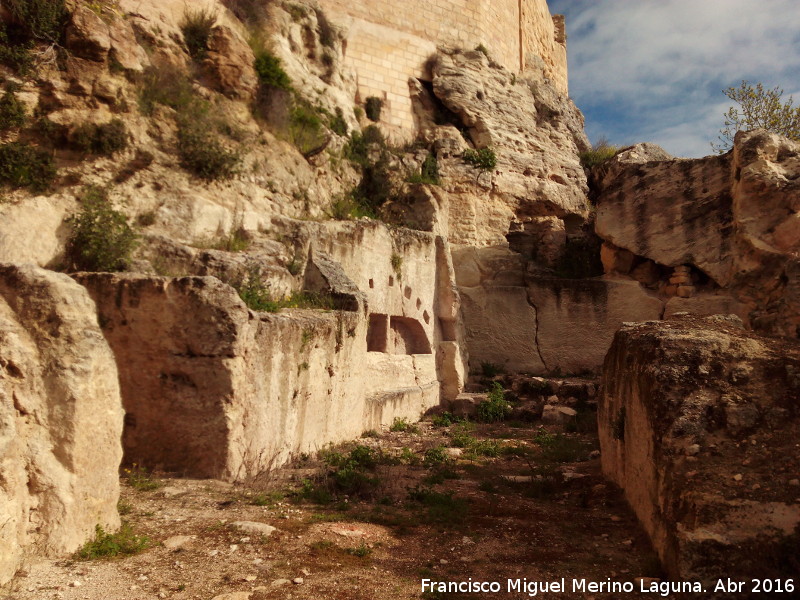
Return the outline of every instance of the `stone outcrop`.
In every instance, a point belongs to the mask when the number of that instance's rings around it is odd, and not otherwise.
[[[795,342],[764,338],[746,331],[735,316],[685,317],[673,320],[624,325],[616,335],[605,362],[598,415],[603,470],[607,476],[620,485],[651,538],[667,572],[675,580],[710,580],[735,574],[755,578],[784,577],[798,569],[795,549],[800,541],[800,510],[797,487],[790,485],[800,468],[796,447],[800,425],[800,346]]]
[[[795,336],[800,322],[797,251],[800,247],[799,206],[800,144],[762,130],[737,133],[732,151],[724,155],[695,159],[672,159],[651,145],[640,145],[624,150],[596,172],[598,182],[596,231],[607,243],[665,267],[678,268],[689,266],[706,279],[697,290],[697,281],[687,281],[687,287],[665,285],[662,290],[669,296],[693,297],[698,293],[708,293],[718,298],[697,303],[707,309],[714,303],[732,305],[753,327],[766,333]]]
[[[578,152],[589,147],[583,129],[583,117],[571,101],[547,84],[519,77],[491,62],[481,51],[439,53],[432,65],[432,91],[438,101],[457,116],[469,139],[476,148],[491,148],[497,156],[497,168],[481,175],[475,168],[455,168],[461,160],[445,171],[449,176],[444,186],[449,195],[450,209],[449,235],[452,242],[459,244],[484,245],[504,242],[506,233],[537,217],[548,216],[564,217],[570,215],[582,218],[588,213],[586,176],[578,160]],[[467,145],[452,137],[450,152],[460,157]]]
[[[663,303],[636,282],[613,276],[587,279],[570,279],[528,273],[529,264],[523,256],[506,248],[492,247],[488,248],[459,248],[454,253],[456,279],[462,299],[462,312],[466,331],[465,335],[473,370],[486,362],[514,371],[541,374],[551,372],[576,373],[599,370],[615,332],[624,321],[658,319],[662,317]]]
[[[113,531],[119,524],[116,506],[119,494],[118,469],[122,454],[120,439],[123,419],[115,359],[98,326],[95,306],[84,289],[66,276],[30,266],[0,264],[0,549],[0,584],[12,577],[23,557],[30,553],[57,556],[75,550],[94,534],[96,524]]]
[[[309,225],[304,277],[309,289],[332,296],[336,310],[287,309],[275,314],[251,312],[231,287],[212,277],[161,278],[141,275],[75,274],[96,301],[105,334],[118,360],[124,406],[127,412],[124,440],[126,460],[195,476],[241,479],[281,465],[292,456],[356,437],[366,430],[390,425],[396,417],[414,420],[443,398],[454,397],[463,389],[464,358],[460,355],[460,335],[454,320],[459,307],[443,241],[430,234],[398,231],[390,234],[386,227],[375,222]]]

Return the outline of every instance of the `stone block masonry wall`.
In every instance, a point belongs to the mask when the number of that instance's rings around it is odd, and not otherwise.
[[[487,48],[493,60],[514,72],[538,68],[563,94],[567,92],[566,48],[562,21],[551,17],[545,0],[409,0],[400,5],[386,0],[370,1],[321,0],[321,4],[334,20],[347,28],[345,62],[357,72],[359,101],[373,95],[384,100],[383,123],[400,130],[413,130],[414,123],[408,84],[409,77],[428,79],[431,75],[425,72],[426,61],[440,44],[472,49],[481,44]]]

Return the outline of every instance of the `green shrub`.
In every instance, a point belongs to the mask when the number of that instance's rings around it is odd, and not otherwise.
[[[480,45],[476,46],[475,51],[481,52],[483,54],[488,58],[489,58],[489,54],[488,49],[482,44],[478,44]]]
[[[0,21],[0,63],[4,64],[17,71],[19,75],[25,76],[29,74],[33,66],[33,57],[32,50],[34,45],[33,42],[24,38],[20,39],[20,35],[10,35],[4,23]]]
[[[490,148],[483,148],[478,150],[468,149],[463,153],[462,158],[464,162],[473,166],[483,171],[489,171],[493,169],[497,166],[497,160],[495,152]]]
[[[444,447],[442,446],[437,446],[427,450],[424,455],[423,464],[428,468],[440,465],[444,463],[449,462],[449,458]]]
[[[350,139],[344,149],[346,158],[352,162],[361,166],[368,165],[369,151],[371,146],[376,145],[382,153],[387,147],[385,138],[378,127],[374,125],[370,125],[362,131],[352,131]]]
[[[597,142],[592,149],[579,154],[579,158],[582,166],[590,169],[600,165],[614,157],[620,149],[617,146],[611,145],[604,139]]]
[[[374,122],[380,121],[383,104],[383,99],[374,96],[366,98],[364,110],[367,118]]]
[[[429,153],[422,164],[420,173],[411,175],[408,179],[408,183],[413,183],[435,185],[439,185],[440,182],[439,177],[438,164],[435,154]]]
[[[182,20],[179,26],[182,32],[190,56],[195,60],[199,61],[206,57],[208,49],[208,41],[211,31],[217,20],[217,16],[211,8],[193,10],[187,7],[184,12]]]
[[[395,432],[405,432],[414,434],[419,433],[419,429],[415,424],[409,423],[407,419],[398,417],[394,419],[394,421],[390,427],[390,431]]]
[[[434,416],[432,420],[432,424],[436,427],[448,427],[453,424],[459,421],[459,419],[449,412],[444,412],[444,413]]]
[[[488,378],[492,378],[496,376],[505,372],[505,370],[500,366],[490,362],[481,362],[481,372],[484,377]]]
[[[250,309],[257,311],[270,312],[277,312],[280,307],[278,302],[273,299],[271,292],[268,287],[264,284],[261,271],[258,267],[250,267],[244,277],[237,281],[232,283],[232,285],[240,297]]]
[[[42,192],[48,190],[55,177],[57,172],[52,156],[48,153],[27,144],[16,142],[9,143],[0,145],[0,183],[9,185],[14,188],[28,187],[35,192]]]
[[[454,525],[462,523],[468,512],[468,503],[465,499],[454,497],[452,493],[436,492],[429,488],[418,487],[409,491],[409,500],[427,507],[427,520],[433,523]]]
[[[76,129],[72,136],[72,145],[81,151],[99,155],[111,155],[126,148],[128,144],[128,134],[124,122],[116,118],[107,123],[99,124],[85,123]]]
[[[486,400],[480,403],[477,408],[476,418],[481,422],[490,423],[502,421],[511,410],[511,406],[505,399],[505,393],[503,388],[498,382],[494,382]]]
[[[140,80],[139,106],[143,114],[151,115],[156,105],[162,105],[170,107],[179,112],[186,110],[197,101],[197,96],[185,71],[172,65],[147,67]]]
[[[282,67],[279,59],[266,49],[260,49],[255,55],[254,67],[259,78],[260,83],[264,86],[271,88],[289,91],[292,89],[291,81],[289,77]]]
[[[131,254],[137,243],[137,236],[128,224],[126,216],[112,207],[105,189],[96,186],[92,186],[85,189],[80,199],[81,209],[79,213],[68,220],[73,229],[66,246],[66,254],[72,270],[108,272],[125,270],[129,266]]]
[[[22,33],[30,39],[50,43],[59,43],[62,39],[69,15],[63,0],[5,0],[4,5],[18,23]]]
[[[316,153],[327,144],[328,138],[320,116],[312,106],[299,100],[290,113],[289,132],[290,140],[304,156]]]
[[[238,151],[226,147],[214,133],[209,130],[208,122],[204,120],[193,120],[188,116],[179,117],[178,131],[178,151],[183,167],[200,178],[209,181],[232,178],[237,172],[241,161],[241,157]]]
[[[355,199],[352,195],[334,197],[332,201],[331,206],[328,212],[329,217],[336,220],[346,220],[359,219],[363,217],[376,218],[375,212]]]
[[[96,525],[94,539],[87,542],[75,555],[75,559],[86,560],[93,560],[103,558],[111,558],[123,555],[131,555],[136,554],[150,547],[152,543],[147,536],[137,536],[128,523],[123,522],[119,532],[112,534],[106,533],[102,526]]]
[[[343,113],[341,108],[337,107],[334,116],[329,117],[329,128],[335,133],[340,136],[348,136],[348,126],[344,118]]]
[[[0,99],[0,131],[5,131],[9,129],[22,126],[25,122],[26,115],[24,106],[15,95],[12,90],[7,89],[4,94]]]

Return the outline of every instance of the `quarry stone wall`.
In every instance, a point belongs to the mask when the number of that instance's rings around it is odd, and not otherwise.
[[[416,128],[408,84],[410,77],[430,80],[427,63],[439,44],[469,49],[483,44],[493,60],[517,74],[530,69],[540,70],[561,93],[567,95],[567,74],[566,41],[561,17],[551,17],[545,0],[411,0],[400,7],[388,0],[368,1],[321,0],[320,4],[337,24],[343,24],[346,29],[345,64],[354,69],[357,75],[359,100],[374,96],[384,99],[384,114],[381,121],[402,131],[412,131]]]

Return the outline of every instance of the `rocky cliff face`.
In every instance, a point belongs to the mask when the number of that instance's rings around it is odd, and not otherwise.
[[[0,450],[0,562],[0,583],[9,580],[26,554],[61,555],[75,550],[94,534],[96,524],[112,530],[118,526],[117,503],[119,495],[118,469],[122,453],[120,438],[123,418],[115,360],[98,326],[95,306],[84,289],[66,276],[30,266],[0,265]]]
[[[733,570],[754,578],[780,577],[797,570],[797,554],[791,550],[800,542],[800,510],[797,503],[797,454],[794,449],[798,432],[800,347],[794,342],[764,338],[745,331],[737,317],[683,317],[668,321],[624,325],[616,335],[603,367],[603,384],[598,413],[603,469],[607,476],[620,485],[649,534],[671,578],[685,580],[712,580]]]
[[[598,189],[597,232],[606,242],[607,270],[643,279],[667,301],[667,313],[685,310],[701,313],[734,312],[759,331],[795,337],[800,305],[796,296],[796,255],[800,242],[797,228],[798,160],[800,145],[763,130],[737,134],[731,153],[694,160],[668,158],[662,150],[644,144],[623,151],[602,168]]]

